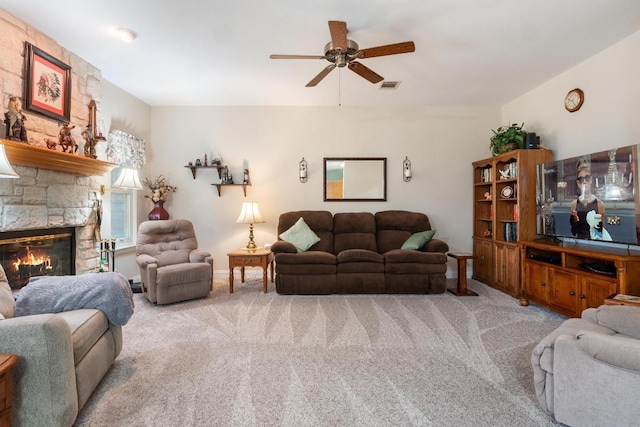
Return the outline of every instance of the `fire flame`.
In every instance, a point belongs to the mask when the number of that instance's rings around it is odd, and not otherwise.
[[[16,260],[13,264],[14,269],[18,270],[20,265],[35,266],[45,264],[46,268],[49,269],[51,268],[51,260],[49,256],[43,255],[36,257],[33,252],[32,253],[27,246],[27,255],[21,259]]]

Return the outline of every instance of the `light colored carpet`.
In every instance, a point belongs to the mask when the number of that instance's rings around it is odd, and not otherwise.
[[[228,294],[228,281],[217,278],[210,298],[164,306],[151,305],[141,294],[135,294],[135,313],[123,330],[124,344],[122,353],[79,415],[76,426],[485,426],[535,426],[554,425],[553,419],[541,410],[534,395],[530,359],[531,350],[539,340],[558,326],[566,318],[536,306],[522,307],[513,298],[470,279],[469,285],[480,297],[456,297],[449,293],[437,295],[373,295],[279,296],[270,282],[268,295],[262,293],[261,278],[251,277],[245,285],[236,281],[234,294]]]

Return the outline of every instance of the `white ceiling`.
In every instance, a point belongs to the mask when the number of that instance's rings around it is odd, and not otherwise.
[[[269,0],[180,0],[0,0],[0,7],[57,41],[61,45],[100,69],[104,78],[152,106],[173,105],[389,105],[398,106],[503,104],[526,92],[640,29],[640,0]],[[342,20],[348,23],[348,37],[365,48],[412,40],[416,46],[416,53],[364,59],[360,61],[389,81],[402,81],[397,90],[382,90],[347,69],[335,70],[313,89],[304,85],[329,64],[324,60],[271,60],[269,54],[324,55],[323,47],[330,39],[327,20]],[[140,34],[134,44],[125,44],[113,35],[114,28],[128,27]]]

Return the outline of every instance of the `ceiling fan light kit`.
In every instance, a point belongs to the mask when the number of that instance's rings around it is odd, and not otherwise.
[[[391,55],[414,52],[415,48],[414,42],[410,41],[359,50],[359,46],[355,41],[347,39],[347,26],[345,21],[328,21],[331,37],[331,41],[325,45],[324,52],[324,56],[310,55],[270,55],[270,59],[324,59],[330,62],[330,65],[326,67],[307,84],[306,87],[314,87],[336,68],[348,67],[352,71],[372,83],[378,83],[384,80],[383,77],[356,60],[374,57]]]

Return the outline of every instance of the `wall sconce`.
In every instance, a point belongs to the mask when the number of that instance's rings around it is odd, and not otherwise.
[[[406,156],[404,161],[403,162],[403,181],[408,182],[412,179],[411,163],[407,156]]]
[[[301,183],[306,183],[308,178],[307,175],[307,163],[303,156],[303,158],[299,163],[299,178]]]

